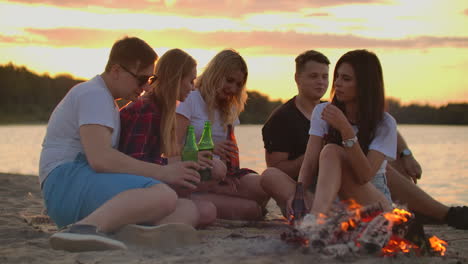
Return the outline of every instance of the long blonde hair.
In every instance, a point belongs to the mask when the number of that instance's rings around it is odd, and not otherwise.
[[[201,75],[197,78],[195,86],[200,92],[207,106],[208,114],[209,119],[213,122],[215,109],[219,111],[221,120],[224,124],[233,123],[240,113],[244,110],[244,106],[247,99],[246,84],[248,75],[248,71],[246,63],[240,54],[236,51],[232,49],[225,49],[220,52],[210,61]],[[227,75],[239,70],[245,75],[242,86],[240,90],[235,97],[231,98],[230,102],[221,104],[217,102],[217,92],[221,89]]]
[[[162,138],[161,143],[161,152],[167,157],[178,155],[180,151],[178,148],[176,137],[176,124],[175,119],[176,115],[175,111],[176,107],[176,101],[178,100],[180,92],[180,84],[182,79],[191,73],[198,63],[188,54],[182,50],[178,49],[171,49],[164,54],[157,62],[155,69],[156,80],[153,84],[149,95],[161,109],[162,114],[161,118],[160,133]]]

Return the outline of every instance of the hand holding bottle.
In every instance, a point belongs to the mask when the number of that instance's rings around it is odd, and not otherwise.
[[[201,167],[201,169],[205,169],[207,168],[212,169],[214,165],[214,162],[212,158],[212,153],[213,152],[204,150],[198,152],[198,162]]]
[[[170,185],[172,185],[187,188],[193,190],[197,188],[197,185],[200,181],[200,176],[197,170],[199,170],[201,166],[197,163],[192,161],[181,161],[166,165],[161,167],[162,174],[161,176],[161,180]]]
[[[222,160],[226,160],[229,158],[235,158],[239,151],[237,145],[233,142],[229,140],[225,140],[216,143],[214,149],[213,153],[219,156]]]
[[[287,217],[291,224],[295,223],[302,220],[303,218],[309,211],[308,207],[305,200],[305,196],[304,189],[301,181],[296,184],[295,192],[287,201],[287,207],[286,209],[287,213]]]

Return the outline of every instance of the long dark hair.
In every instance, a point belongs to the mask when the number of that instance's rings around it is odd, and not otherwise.
[[[341,109],[345,113],[345,107],[344,103],[340,102],[335,95],[335,89],[334,84],[337,77],[337,70],[341,64],[346,63],[351,65],[355,74],[357,90],[357,104],[358,108],[357,121],[358,132],[357,136],[363,152],[367,155],[370,143],[374,137],[376,128],[379,122],[383,119],[383,115],[385,110],[385,102],[384,85],[382,69],[379,59],[374,53],[366,50],[354,50],[346,53],[339,59],[335,67],[333,84],[331,92],[332,98],[332,103]],[[327,141],[333,143],[341,144],[342,138],[339,131],[330,126],[328,133]]]

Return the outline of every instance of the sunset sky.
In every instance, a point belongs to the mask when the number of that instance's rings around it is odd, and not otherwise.
[[[293,79],[294,71],[294,58],[303,51],[316,48],[330,58],[332,71],[338,58],[348,50],[364,48],[374,51],[379,57],[383,65],[387,96],[398,98],[405,104],[414,102],[441,105],[450,102],[468,102],[468,1],[464,0],[252,0],[23,0],[0,1],[0,64],[11,62],[17,65],[23,65],[40,74],[47,72],[51,74],[68,73],[80,78],[90,78],[103,71],[110,48],[114,41],[126,35],[140,37],[153,46],[159,55],[171,48],[182,48],[198,61],[200,73],[209,60],[219,51],[225,48],[233,48],[239,51],[247,61],[249,68],[248,90],[258,90],[272,99],[286,99],[298,92]]]

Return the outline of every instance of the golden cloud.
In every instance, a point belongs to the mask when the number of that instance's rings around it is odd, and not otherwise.
[[[117,9],[125,9],[135,11],[139,11],[165,13],[169,13],[182,15],[222,17],[239,17],[245,15],[254,13],[275,12],[297,12],[305,8],[316,8],[334,6],[360,4],[380,4],[388,2],[384,0],[318,0],[314,1],[306,0],[273,0],[265,1],[261,0],[257,1],[247,0],[220,0],[216,1],[208,0],[199,0],[195,1],[191,0],[12,0],[9,2],[15,2],[40,5],[44,4],[63,7],[80,8],[86,8],[90,6]]]
[[[382,48],[413,49],[437,47],[447,47],[468,48],[468,37],[441,37],[423,36],[401,39],[382,39],[368,38],[351,35],[321,34],[309,34],[290,31],[284,32],[271,31],[235,32],[222,31],[210,32],[197,32],[181,29],[172,29],[155,31],[141,30],[126,31],[122,30],[108,30],[73,28],[45,29],[30,28],[25,30],[29,35],[14,37],[0,35],[0,42],[33,45],[45,45],[63,47],[100,48],[111,46],[114,41],[124,36],[136,36],[143,39],[155,47],[215,49],[229,48],[254,50],[258,53],[289,54],[295,54],[303,50],[314,48],[342,48],[346,49],[367,48]]]

